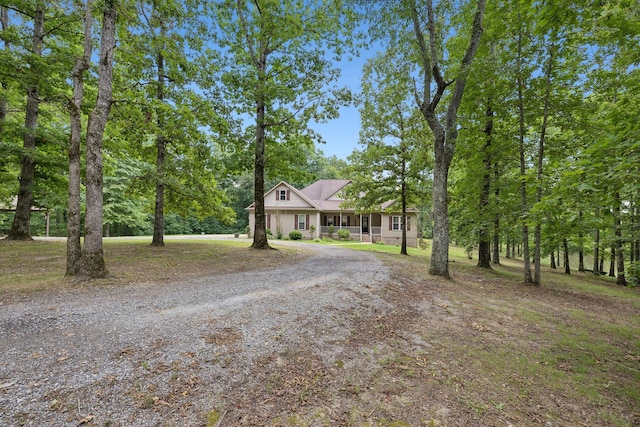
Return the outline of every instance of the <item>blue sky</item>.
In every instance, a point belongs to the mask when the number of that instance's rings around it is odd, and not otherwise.
[[[326,142],[325,144],[317,144],[316,148],[320,150],[328,157],[334,155],[339,158],[346,160],[347,156],[351,154],[355,148],[358,148],[358,141],[360,126],[360,118],[358,110],[354,105],[350,107],[344,107],[340,109],[340,117],[327,123],[311,125],[311,127],[321,135]],[[357,86],[356,88],[351,90],[358,90]]]
[[[309,126],[321,135],[326,142],[325,144],[318,144],[317,148],[323,152],[327,157],[334,155],[339,158],[346,159],[356,148],[360,148],[358,142],[361,121],[357,107],[353,105],[348,107],[342,107],[340,110],[340,115],[338,119],[332,120],[327,123],[317,123]],[[355,94],[359,93],[360,89],[362,73],[362,69],[367,59],[374,56],[376,52],[363,52],[360,57],[355,57],[350,61],[345,59],[337,65],[342,71],[338,85],[347,87]]]

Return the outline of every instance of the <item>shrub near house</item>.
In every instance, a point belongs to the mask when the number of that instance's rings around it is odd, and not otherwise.
[[[302,234],[300,231],[294,230],[289,233],[289,238],[292,240],[298,240],[302,239]]]

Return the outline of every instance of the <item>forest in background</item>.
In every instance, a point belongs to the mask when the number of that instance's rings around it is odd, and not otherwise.
[[[87,123],[99,100],[99,42],[107,9],[117,14],[111,85],[112,95],[101,146],[104,205],[101,210],[104,235],[155,234],[160,219],[163,233],[244,232],[247,222],[245,207],[281,179],[300,187],[320,178],[352,178],[354,192],[368,191],[362,210],[384,198],[405,198],[425,211],[425,237],[431,237],[431,225],[443,222],[443,213],[433,213],[433,177],[442,161],[434,148],[434,122],[445,122],[458,80],[465,78],[464,94],[447,131],[457,136],[444,145],[451,156],[445,175],[449,240],[478,252],[486,267],[506,256],[524,256],[526,282],[536,281],[535,269],[546,256],[554,264],[573,253],[579,255],[579,269],[617,274],[619,284],[637,284],[640,273],[640,69],[640,5],[626,0],[557,2],[490,2],[483,7],[482,36],[468,68],[463,67],[475,18],[482,2],[445,1],[351,2],[279,1],[56,1],[0,1],[2,27],[0,37],[0,200],[5,208],[18,196],[18,210],[27,208],[28,234],[44,234],[44,212],[51,212],[51,235],[67,234],[70,157],[73,112]],[[319,136],[309,126],[314,121],[331,121],[342,104],[358,103],[362,119],[360,146],[346,161],[322,155]],[[362,90],[338,87],[337,60],[374,45],[383,47],[363,68]],[[86,188],[86,127],[80,135],[80,186]],[[16,222],[12,211],[0,213],[0,230],[11,232]],[[84,95],[75,109],[74,78],[83,75]],[[74,67],[87,50],[87,40],[91,47],[85,69]],[[263,167],[265,171],[259,186],[256,171]],[[262,106],[263,116],[254,117],[256,107]],[[585,255],[594,262],[585,266]]]

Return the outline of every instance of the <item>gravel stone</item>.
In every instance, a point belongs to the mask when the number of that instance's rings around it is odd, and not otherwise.
[[[5,301],[0,304],[0,426],[76,426],[84,424],[118,426],[202,426],[214,404],[230,394],[252,389],[256,384],[251,372],[263,358],[272,357],[276,364],[283,363],[279,355],[309,347],[327,366],[335,363],[350,332],[352,315],[370,315],[389,308],[376,292],[390,279],[386,268],[373,254],[328,246],[296,244],[315,254],[301,262],[272,269],[205,277],[177,283],[85,288],[37,293],[25,301]]]

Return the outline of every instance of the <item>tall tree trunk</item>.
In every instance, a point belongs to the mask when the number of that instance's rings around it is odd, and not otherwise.
[[[549,55],[547,65],[545,72],[545,93],[543,107],[543,116],[538,147],[537,166],[537,175],[536,202],[540,203],[542,199],[543,179],[544,152],[550,105],[550,101],[552,84],[552,74],[554,63],[554,53],[555,45],[553,42],[549,47]],[[537,219],[534,234],[535,247],[534,252],[534,263],[535,261],[533,284],[540,287],[541,279],[541,223]]]
[[[564,262],[565,266],[565,274],[571,274],[570,267],[569,253],[568,242],[566,238],[564,238],[563,241]]]
[[[33,189],[35,181],[35,153],[37,141],[36,133],[37,131],[40,101],[39,96],[39,86],[42,76],[37,71],[39,67],[38,63],[41,59],[43,49],[45,13],[44,3],[38,2],[34,14],[33,25],[32,51],[27,61],[34,82],[27,89],[27,100],[25,122],[25,130],[23,143],[24,151],[22,157],[20,178],[16,209],[11,229],[7,237],[8,240],[31,240],[30,227],[30,217],[33,200]]]
[[[407,248],[407,198],[406,175],[406,151],[403,143],[402,142],[401,157],[401,190],[402,218],[402,230],[401,255],[408,255]]]
[[[468,74],[479,45],[482,32],[482,22],[486,6],[486,0],[478,0],[468,46],[461,62],[455,81],[446,82],[441,72],[437,27],[432,0],[426,0],[427,15],[428,43],[421,29],[422,23],[415,4],[411,7],[414,32],[418,43],[423,76],[423,94],[416,94],[416,100],[422,114],[434,134],[434,157],[435,162],[433,174],[433,208],[434,220],[432,253],[429,274],[449,278],[448,260],[449,236],[448,199],[447,195],[449,167],[454,153],[458,134],[457,125],[457,113],[463,96]],[[436,110],[447,88],[454,85],[444,119],[443,124]],[[432,97],[432,83],[435,89]]]
[[[266,231],[266,215],[264,203],[264,182],[265,160],[265,138],[266,130],[265,115],[266,107],[263,93],[260,89],[256,107],[256,135],[255,158],[254,185],[255,221],[255,227],[252,248],[257,249],[269,249]],[[267,57],[264,49],[262,48],[258,65],[259,80],[263,86],[266,77]]]
[[[596,228],[595,232],[594,243],[594,251],[593,274],[595,275],[600,275],[600,266],[599,262],[600,254],[600,230]]]
[[[616,285],[626,286],[623,249],[622,227],[621,222],[621,202],[620,193],[616,192],[614,195],[615,202],[614,209],[615,242],[617,265],[617,276]]]
[[[509,235],[510,234],[507,234],[506,239],[506,248],[505,255],[507,259],[510,259],[511,257],[511,239]]]
[[[98,80],[98,93],[95,107],[89,118],[87,129],[86,182],[86,206],[84,247],[82,252],[80,274],[93,278],[109,277],[105,264],[103,250],[103,175],[102,152],[102,140],[112,102],[112,85],[113,57],[115,46],[116,0],[106,0],[104,7],[101,40]]]
[[[520,191],[522,214],[522,237],[523,251],[524,273],[524,283],[533,283],[531,272],[529,248],[528,210],[529,210],[527,199],[526,172],[525,145],[524,141],[526,132],[525,125],[524,90],[525,82],[521,74],[522,68],[522,45],[524,36],[521,30],[518,36],[518,69],[517,84],[518,106],[519,128],[519,146],[520,168]]]
[[[553,249],[550,253],[550,268],[555,269],[553,270],[557,269],[555,258],[555,255]]]
[[[157,148],[156,167],[155,209],[154,210],[154,228],[151,246],[164,247],[164,192],[165,194],[164,172],[166,153],[165,118],[162,106],[157,110],[157,125],[156,144]],[[161,36],[163,39],[156,58],[156,63],[158,71],[156,97],[161,105],[164,101],[164,88],[165,84],[164,59],[162,48],[164,44],[165,30],[165,25],[161,22]]]
[[[477,267],[491,269],[491,245],[489,223],[485,217],[489,206],[489,201],[491,185],[492,147],[491,148],[492,141],[493,119],[494,113],[491,105],[491,101],[489,98],[487,109],[485,114],[486,120],[484,132],[485,134],[485,143],[483,149],[483,165],[484,165],[481,184],[479,204],[479,214],[480,218],[479,231],[479,251]]]
[[[70,115],[70,143],[68,153],[69,166],[67,232],[67,252],[66,275],[74,275],[78,273],[80,267],[81,251],[81,239],[80,218],[81,174],[80,151],[82,132],[82,114],[81,107],[84,95],[84,74],[89,67],[92,50],[92,8],[93,0],[87,0],[84,12],[84,39],[82,56],[76,57],[72,74],[73,86],[73,96],[69,105]]]

